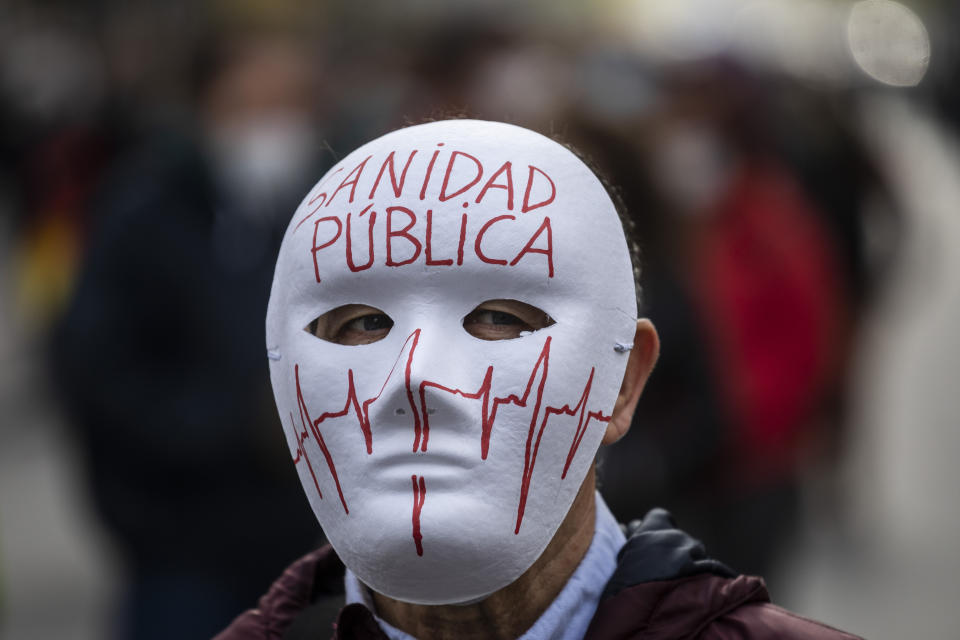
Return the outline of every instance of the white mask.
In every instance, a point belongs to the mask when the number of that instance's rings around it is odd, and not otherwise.
[[[274,393],[292,455],[313,510],[339,557],[372,589],[396,599],[422,604],[461,603],[480,599],[516,580],[540,556],[565,517],[593,461],[620,387],[636,325],[635,285],[627,246],[615,209],[599,180],[574,154],[548,138],[514,125],[454,119],[394,131],[355,150],[322,178],[298,208],[287,231],[278,260],[267,317],[267,345]],[[545,311],[556,323],[511,340],[487,341],[468,335],[462,320],[482,302],[499,299],[518,300]],[[382,340],[353,346],[324,341],[305,329],[318,316],[346,304],[363,304],[382,310],[395,323]]]

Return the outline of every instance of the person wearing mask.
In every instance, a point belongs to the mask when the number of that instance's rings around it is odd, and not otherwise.
[[[289,224],[277,262],[266,321],[266,353],[285,438],[308,499],[331,544],[294,563],[259,602],[258,607],[240,615],[217,640],[313,637],[358,638],[853,638],[770,604],[762,578],[737,574],[707,553],[660,509],[621,529],[596,490],[595,455],[601,444],[612,444],[625,433],[659,351],[658,335],[650,321],[637,317],[636,248],[602,182],[573,152],[549,138],[509,124],[450,119],[401,129],[365,144],[342,160],[306,195]]]

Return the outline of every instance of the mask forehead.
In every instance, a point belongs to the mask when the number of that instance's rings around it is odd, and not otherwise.
[[[463,296],[474,303],[493,298],[513,297],[541,307],[558,317],[576,309],[617,310],[626,318],[636,318],[636,299],[629,256],[617,214],[600,181],[571,151],[539,134],[504,123],[456,120],[424,124],[392,132],[357,149],[329,171],[306,196],[290,222],[277,266],[271,310],[282,306],[290,320],[302,327],[325,310],[349,303],[383,304],[391,299],[451,301]],[[269,320],[268,334],[278,328]]]

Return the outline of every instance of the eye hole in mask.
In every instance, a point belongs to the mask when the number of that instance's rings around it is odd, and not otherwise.
[[[555,324],[554,320],[545,312],[538,308],[520,301],[508,299],[496,299],[483,302],[463,318],[463,326],[465,331],[476,338],[484,340],[506,340],[513,339]]]
[[[380,340],[387,336],[394,324],[393,320],[381,310],[367,305],[357,304],[347,304],[328,311],[311,322],[304,330],[325,341],[345,345],[360,345],[369,344]]]

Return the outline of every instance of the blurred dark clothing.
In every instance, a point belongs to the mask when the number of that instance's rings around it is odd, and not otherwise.
[[[677,528],[668,512],[657,508],[629,526],[627,542],[618,555],[618,567],[606,588],[585,638],[595,640],[622,638],[677,639],[681,638],[724,639],[856,639],[852,636],[772,605],[762,578],[737,574],[721,563],[708,557],[702,544]],[[364,638],[379,640],[387,639],[370,610],[358,602],[344,607],[344,566],[329,545],[311,553],[292,564],[259,601],[257,607],[242,614],[214,640],[290,640],[312,638]]]
[[[645,275],[643,291],[645,305],[660,337],[662,347],[660,357],[639,401],[630,431],[613,446],[601,448],[599,470],[600,488],[612,512],[621,520],[660,504],[667,505],[689,527],[683,503],[699,495],[704,503],[714,496],[702,495],[710,483],[712,470],[722,450],[730,423],[723,412],[705,347],[706,338],[697,321],[692,299],[669,265],[657,265],[657,269],[648,269]],[[699,537],[702,529],[691,528]]]
[[[602,487],[616,516],[663,504],[739,572],[768,575],[774,567],[777,553],[799,522],[801,466],[812,445],[830,423],[833,397],[842,389],[842,369],[846,356],[843,342],[852,312],[837,246],[822,212],[807,198],[790,172],[773,162],[744,161],[718,199],[685,226],[685,264],[655,266],[645,288],[651,318],[661,333],[662,357],[639,404],[630,433],[605,454]]]
[[[56,377],[87,456],[87,468],[97,508],[128,558],[133,584],[127,611],[128,638],[208,638],[286,564],[316,543],[320,532],[306,503],[280,434],[266,367],[263,323],[275,259],[287,217],[268,211],[244,211],[246,204],[218,187],[199,146],[187,136],[168,133],[120,165],[97,199],[88,253],[76,294],[54,338],[53,359]],[[277,202],[277,211],[292,212],[295,203]],[[169,607],[189,595],[190,607]]]

